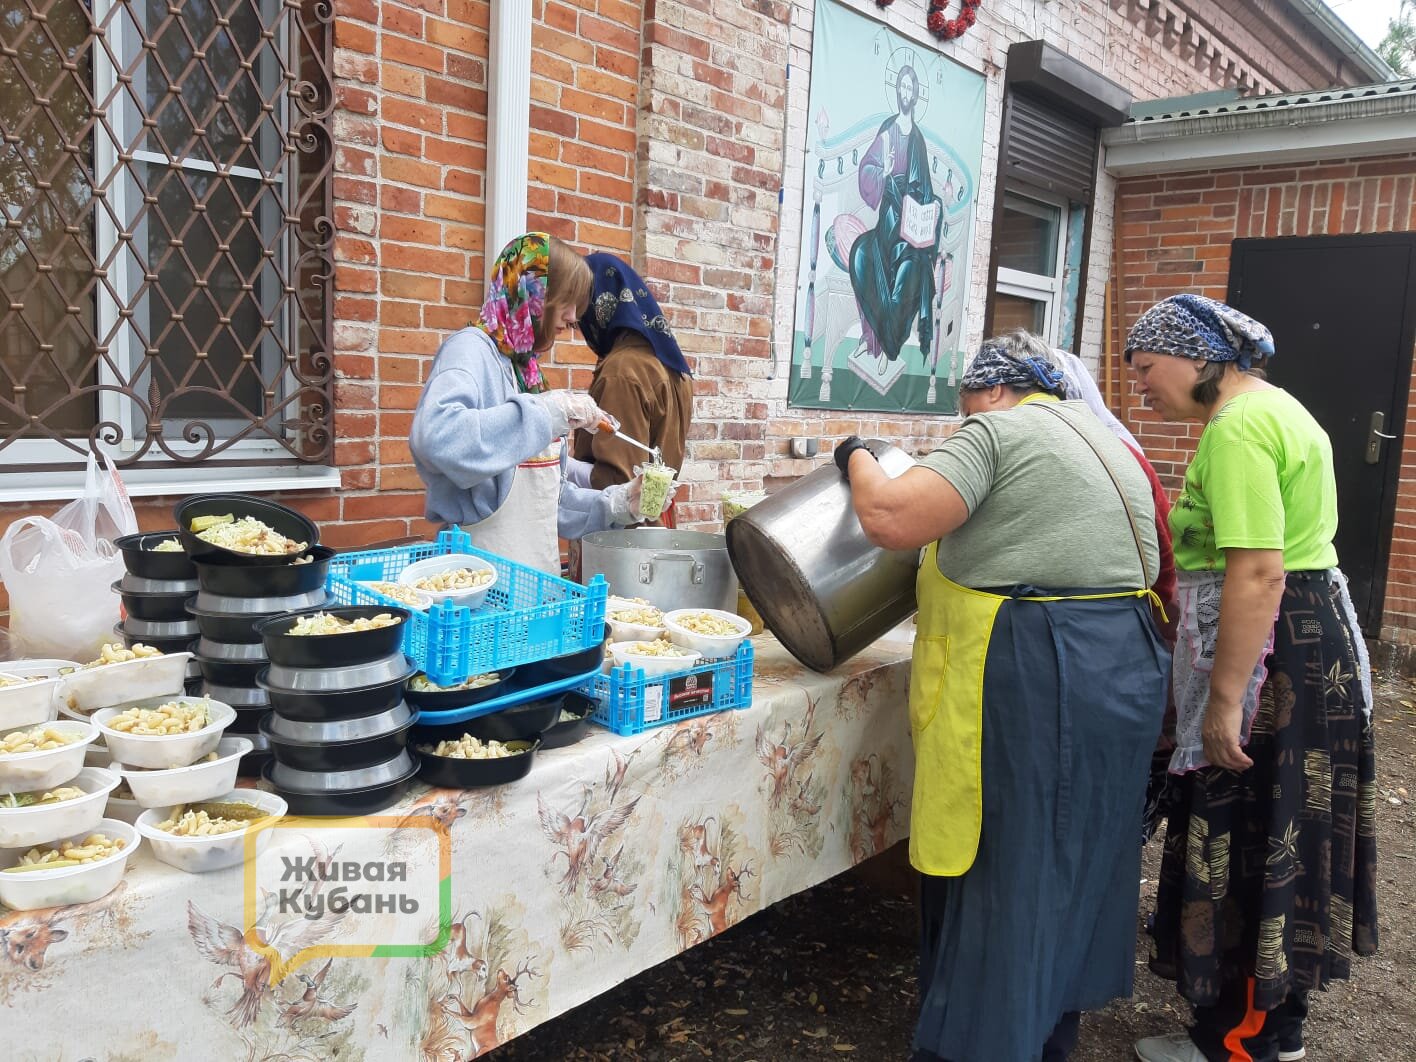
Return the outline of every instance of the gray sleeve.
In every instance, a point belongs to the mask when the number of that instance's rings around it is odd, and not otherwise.
[[[544,450],[552,441],[551,416],[538,399],[530,395],[517,395],[483,408],[484,396],[493,390],[473,372],[458,367],[437,372],[427,383],[415,415],[409,439],[410,447],[417,458],[465,491],[518,465]]]
[[[611,507],[602,490],[580,487],[568,481],[562,481],[558,512],[558,535],[569,540],[578,540],[591,533],[608,529],[614,526],[611,514]]]
[[[944,477],[961,495],[971,516],[991,491],[998,462],[998,442],[992,430],[987,426],[983,417],[970,417],[938,449],[921,459],[920,464]]]

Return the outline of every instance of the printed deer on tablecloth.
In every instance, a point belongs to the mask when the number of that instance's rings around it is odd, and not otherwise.
[[[736,919],[730,917],[729,905],[735,895],[742,901],[751,900],[742,892],[742,880],[753,875],[748,861],[738,872],[727,866],[721,882],[711,894],[705,893],[702,887],[696,884],[691,887],[690,894],[708,916],[711,934],[716,935],[735,923]]]
[[[501,1042],[498,1026],[502,1005],[509,998],[519,1014],[530,1001],[522,999],[520,980],[523,976],[540,977],[539,972],[531,967],[531,960],[525,960],[518,965],[515,975],[509,975],[503,967],[498,969],[495,983],[469,1009],[458,995],[450,993],[441,1000],[442,1010],[462,1026],[469,1039],[469,1058],[475,1058],[497,1047]]]
[[[0,915],[0,953],[10,963],[36,973],[42,971],[49,947],[68,938],[70,931],[58,927],[61,922],[75,923],[89,916],[107,910],[126,891],[126,883],[120,883],[114,891],[96,901],[80,904],[46,908],[29,911],[7,911]]]

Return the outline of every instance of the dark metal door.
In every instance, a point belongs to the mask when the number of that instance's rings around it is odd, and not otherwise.
[[[1266,324],[1274,332],[1276,356],[1269,365],[1269,378],[1301,400],[1328,433],[1333,447],[1339,506],[1339,525],[1335,545],[1365,632],[1379,634],[1401,462],[1402,441],[1411,387],[1412,347],[1416,337],[1416,233],[1236,240],[1232,248],[1229,303]]]

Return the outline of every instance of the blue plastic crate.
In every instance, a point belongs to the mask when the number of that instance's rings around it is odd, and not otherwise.
[[[733,657],[708,662],[687,670],[649,678],[641,668],[626,664],[598,676],[582,690],[599,705],[591,714],[591,720],[621,735],[629,736],[685,719],[726,710],[748,708],[752,702],[753,650],[749,641],[744,641]],[[711,682],[711,691],[703,689]]]
[[[472,547],[469,536],[456,526],[440,532],[433,543],[335,555],[330,564],[327,585],[332,603],[399,606],[398,602],[357,583],[395,580],[404,569],[415,562],[452,553],[466,553],[486,560],[497,570],[497,580],[477,609],[435,603],[425,612],[414,610],[404,635],[404,650],[437,685],[452,685],[474,675],[571,654],[592,648],[603,641],[608,588],[603,576],[596,575],[586,587]]]

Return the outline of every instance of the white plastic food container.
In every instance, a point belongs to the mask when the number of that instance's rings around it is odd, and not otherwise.
[[[188,662],[194,655],[189,652],[181,652],[76,670],[63,678],[58,695],[60,712],[70,718],[87,719],[89,713],[101,708],[159,697],[169,698],[184,692]]]
[[[64,784],[82,789],[86,795],[70,800],[46,805],[15,808],[6,807],[0,795],[0,848],[28,848],[77,834],[92,831],[96,823],[103,818],[108,794],[118,786],[119,778],[113,771],[97,768],[84,768],[77,776]]]
[[[13,677],[35,679],[19,686],[0,687],[0,729],[22,726],[29,722],[42,722],[55,719],[58,713],[59,690],[63,674],[78,666],[74,661],[55,659],[28,659],[0,663],[0,673]]]
[[[218,758],[178,768],[151,770],[135,769],[121,762],[113,764],[113,769],[127,782],[137,804],[144,809],[164,807],[182,803],[195,803],[212,800],[235,787],[240,758],[253,749],[253,742],[245,737],[231,736],[221,738],[215,750]]]
[[[696,651],[708,659],[721,659],[731,657],[751,632],[751,622],[733,613],[721,610],[702,608],[672,610],[666,614],[664,620],[671,642]],[[731,623],[739,633],[725,636],[714,636],[695,633],[682,626],[681,619],[691,615],[706,615]]]
[[[101,898],[118,886],[130,857],[141,843],[133,825],[115,819],[102,818],[92,828],[62,840],[81,841],[90,834],[100,833],[115,841],[124,841],[124,848],[109,857],[89,864],[46,871],[31,871],[20,873],[4,873],[4,868],[17,865],[27,849],[0,851],[0,902],[15,910],[31,910],[91,902]],[[52,841],[49,846],[57,847],[60,841]]]
[[[428,559],[410,565],[400,573],[396,581],[405,585],[412,586],[427,596],[432,604],[450,601],[456,605],[475,609],[482,604],[488,592],[497,583],[497,571],[488,561],[471,555],[454,553]],[[491,571],[491,580],[483,586],[469,590],[431,591],[421,589],[414,585],[420,579],[443,572],[460,568]]]
[[[607,599],[606,614],[606,623],[609,629],[612,642],[653,641],[666,634],[663,624],[655,625],[646,625],[630,623],[614,619],[613,615],[617,610],[634,609],[649,607],[624,598],[612,596]]]
[[[235,710],[223,702],[200,697],[178,696],[164,696],[99,710],[92,717],[115,760],[126,766],[165,770],[189,766],[216,749],[224,730],[236,720]],[[167,735],[134,735],[111,729],[107,723],[116,716],[132,708],[155,708],[170,702],[185,704],[204,704],[209,708],[210,721],[205,727],[195,732]]]
[[[614,668],[626,664],[642,669],[647,677],[651,678],[687,670],[697,665],[702,655],[695,651],[681,656],[653,656],[632,652],[627,648],[637,642],[612,642],[607,648]]]
[[[58,748],[0,756],[0,792],[16,792],[51,789],[66,783],[77,776],[84,767],[87,747],[98,737],[98,728],[89,722],[56,718],[52,722],[36,724],[59,732],[75,734],[77,739]],[[17,729],[29,730],[33,727],[20,727],[0,731],[0,739]]]
[[[222,834],[197,837],[181,837],[157,829],[157,824],[166,820],[173,808],[165,807],[145,811],[138,819],[135,825],[138,832],[147,839],[153,853],[160,861],[189,873],[205,873],[241,864],[245,860],[246,830]],[[283,817],[288,807],[287,802],[275,794],[253,789],[239,789],[218,796],[210,802],[239,802],[251,804],[269,813],[270,817]],[[270,832],[264,829],[256,839],[257,852],[264,850],[270,839]]]

